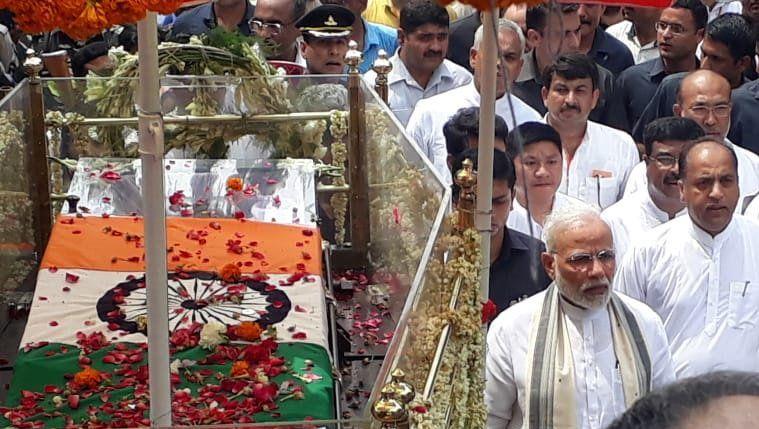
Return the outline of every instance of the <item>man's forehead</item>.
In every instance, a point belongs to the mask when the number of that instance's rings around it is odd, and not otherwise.
[[[560,85],[569,87],[574,88],[581,86],[592,86],[592,79],[589,77],[572,79],[568,79],[557,74],[552,77],[551,86]]]
[[[285,19],[288,18],[292,8],[291,2],[286,0],[258,0],[254,12],[254,17],[258,18],[267,19],[274,21],[284,22]],[[286,13],[286,17],[282,15]]]
[[[669,139],[665,140],[658,140],[654,141],[652,147],[652,151],[659,152],[675,153],[679,153],[680,151],[687,142],[683,140],[674,140]]]
[[[520,46],[519,39],[516,33],[510,29],[502,29],[498,35],[498,42],[500,50],[506,52],[520,52]]]
[[[432,34],[449,33],[449,26],[443,26],[433,23],[426,23],[416,28],[412,33],[421,34]]]

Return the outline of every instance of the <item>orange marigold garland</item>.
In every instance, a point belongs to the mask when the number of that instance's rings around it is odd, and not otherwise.
[[[74,376],[73,381],[73,385],[79,390],[87,389],[87,388],[91,389],[97,387],[102,380],[102,374],[98,371],[88,366],[81,371],[77,372]]]
[[[224,266],[219,272],[219,277],[224,281],[228,283],[236,282],[240,280],[242,274],[240,269],[236,264],[229,263]]]
[[[148,11],[154,11],[163,14],[168,14],[173,12],[181,6],[184,0],[12,0],[0,0],[0,8],[9,9],[14,15],[14,19],[21,29],[27,33],[36,34],[60,29],[70,36],[79,39],[86,39],[100,32],[113,26],[136,22],[144,18]]]
[[[243,360],[234,362],[231,368],[230,375],[232,377],[244,377],[249,375],[250,366],[248,362]]]
[[[238,339],[246,341],[255,341],[260,339],[263,333],[263,329],[261,327],[258,323],[249,321],[245,321],[235,326],[233,326],[231,330],[234,336]]]
[[[480,11],[490,10],[496,7],[499,8],[506,8],[512,5],[521,4],[526,4],[528,7],[545,3],[543,0],[459,0],[459,2],[473,7]],[[452,3],[455,0],[437,0],[442,6],[446,6]]]

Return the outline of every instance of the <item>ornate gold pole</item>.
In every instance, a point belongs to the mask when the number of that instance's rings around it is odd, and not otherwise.
[[[350,191],[350,227],[351,235],[350,240],[353,250],[358,253],[362,260],[366,260],[370,238],[369,233],[369,209],[366,130],[364,98],[361,92],[361,76],[357,67],[362,63],[363,56],[354,40],[350,41],[346,61],[349,67],[348,80],[349,104],[349,133],[348,160]]]
[[[372,68],[376,75],[375,84],[374,89],[385,103],[388,104],[389,93],[388,82],[388,75],[393,69],[392,63],[389,61],[388,56],[385,50],[381,49],[378,52],[378,57],[374,62]]]
[[[374,418],[381,423],[383,429],[389,429],[394,428],[403,429],[407,429],[409,426],[408,416],[409,418],[408,407],[413,400],[416,394],[415,390],[411,384],[405,382],[405,373],[400,369],[394,369],[391,374],[391,381],[382,388],[380,398],[373,404],[371,412]]]
[[[45,119],[42,84],[39,74],[43,68],[42,60],[32,50],[28,50],[27,57],[23,65],[25,73],[29,76],[30,102],[30,119],[28,126],[29,143],[26,152],[26,167],[29,174],[29,191],[32,202],[33,215],[34,219],[35,248],[39,258],[41,259],[52,229],[52,215],[50,195],[50,177],[47,156],[47,148],[45,132]]]
[[[456,173],[455,180],[460,189],[459,197],[457,206],[458,216],[458,228],[462,231],[474,227],[474,216],[476,205],[476,189],[477,175],[473,168],[473,163],[470,159],[465,159],[462,164],[463,168]]]

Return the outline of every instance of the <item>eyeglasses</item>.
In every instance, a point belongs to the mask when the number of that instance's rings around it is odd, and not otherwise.
[[[684,34],[687,30],[683,25],[675,23],[670,23],[662,21],[657,21],[655,24],[655,29],[660,32],[664,32],[668,29],[670,29],[671,33],[676,35],[680,35]]]
[[[268,22],[263,21],[256,19],[251,19],[249,22],[249,26],[251,30],[254,34],[260,34],[264,29],[272,36],[276,36],[280,35],[285,26],[290,25],[293,21],[288,23]]]
[[[666,167],[670,167],[674,165],[678,162],[679,158],[668,154],[661,154],[654,157],[652,158],[655,160],[661,165]]]
[[[713,106],[699,105],[690,107],[689,109],[693,115],[699,118],[706,118],[710,112],[714,114],[715,117],[722,118],[726,118],[730,116],[731,110],[731,104],[720,104],[722,105]]]
[[[602,265],[607,265],[615,261],[615,251],[611,249],[606,249],[600,251],[595,254],[589,253],[576,253],[565,259],[567,263],[578,268],[587,268],[591,266],[594,259],[598,260]]]

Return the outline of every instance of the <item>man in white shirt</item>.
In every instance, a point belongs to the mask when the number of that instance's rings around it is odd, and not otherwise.
[[[744,216],[754,220],[759,221],[759,193],[746,199],[745,203],[747,203],[744,212]]]
[[[630,172],[640,159],[633,139],[624,132],[588,120],[589,113],[595,106],[599,98],[598,79],[598,69],[594,62],[585,55],[577,54],[567,54],[559,57],[545,70],[542,93],[543,101],[548,111],[545,120],[560,134],[564,155],[564,169],[559,191],[602,209],[607,207],[621,199],[625,185]]]
[[[432,0],[412,0],[401,10],[398,34],[399,50],[389,59],[393,67],[388,76],[388,104],[402,125],[406,125],[418,101],[461,86],[471,82],[472,77],[468,70],[446,59],[449,31],[449,16],[446,10]],[[375,84],[376,73],[371,69],[364,76],[371,87]]]
[[[639,64],[646,61],[659,57],[659,51],[656,40],[657,38],[656,22],[659,20],[662,10],[658,8],[635,6],[625,6],[623,9],[626,19],[616,24],[609,26],[606,31],[629,48],[634,58],[635,64]]]
[[[691,73],[682,80],[677,96],[676,103],[673,108],[675,115],[692,119],[699,123],[707,135],[720,140],[724,139],[725,144],[733,148],[738,159],[738,177],[741,196],[740,201],[736,208],[739,214],[743,207],[743,202],[747,196],[759,193],[759,156],[739,146],[732,144],[726,137],[730,128],[731,108],[731,90],[728,81],[721,75],[712,71],[700,69]],[[625,196],[647,187],[647,182],[644,165],[641,163],[633,169],[625,191]]]
[[[733,213],[739,200],[738,163],[734,150],[717,139],[708,136],[685,146],[679,158],[680,186],[681,195],[687,206],[688,213],[653,230],[629,250],[618,271],[618,290],[649,305],[664,321],[678,378],[694,376],[722,369],[759,372],[759,328],[759,224]]]
[[[677,163],[682,149],[686,143],[704,136],[704,130],[694,121],[688,118],[668,117],[655,120],[646,127],[643,135],[645,150],[644,161],[648,185],[646,189],[627,196],[604,211],[602,217],[612,229],[617,256],[621,262],[632,240],[640,237],[646,232],[684,213],[685,204],[681,201],[678,183],[679,176]]]
[[[520,125],[508,135],[507,152],[514,161],[516,173],[515,199],[506,225],[512,229],[541,240],[545,220],[552,210],[559,210],[569,204],[585,204],[578,199],[557,192],[562,176],[563,163],[561,137],[550,125],[538,122],[527,122]]]
[[[475,35],[475,41],[470,53],[470,62],[474,71],[474,78],[472,82],[463,86],[429,98],[420,100],[413,112],[406,128],[407,132],[444,178],[448,184],[452,183],[450,172],[447,166],[447,154],[443,126],[460,108],[479,106],[480,102],[479,87],[482,73],[481,66],[485,53],[479,52],[484,27],[480,26]],[[506,92],[507,86],[512,84],[522,65],[522,54],[524,47],[524,38],[518,26],[511,21],[500,19],[498,23],[498,42],[502,57],[499,63],[496,81],[496,100],[495,113],[505,119],[510,129],[522,122],[540,120],[539,114],[522,101]],[[507,83],[504,78],[513,79]]]
[[[487,338],[485,403],[488,411],[487,429],[603,428],[645,393],[675,380],[667,340],[661,321],[653,311],[641,303],[611,290],[616,265],[611,231],[593,208],[583,204],[552,212],[545,224],[546,252],[542,254],[542,262],[553,282],[548,289],[509,308],[500,314],[490,327]]]

